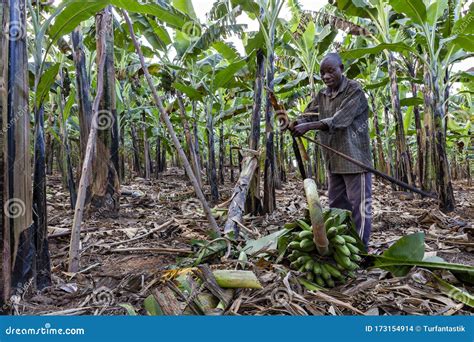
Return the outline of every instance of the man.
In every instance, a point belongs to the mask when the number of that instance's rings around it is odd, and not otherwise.
[[[305,112],[313,112],[312,115],[304,115],[291,125],[290,128],[295,136],[300,136],[311,130],[319,130],[320,142],[369,166],[372,165],[369,143],[368,120],[368,104],[364,93],[359,83],[348,79],[343,75],[344,68],[340,56],[336,53],[330,53],[323,60],[320,67],[322,80],[327,87],[320,91],[308,106]],[[359,235],[367,247],[371,231],[371,174],[359,167],[331,152],[323,151],[329,176],[329,185],[328,194],[330,207],[351,210]],[[313,115],[316,111],[320,115]]]

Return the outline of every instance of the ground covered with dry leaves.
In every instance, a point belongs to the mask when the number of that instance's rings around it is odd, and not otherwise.
[[[59,176],[50,177],[48,186],[50,249],[52,257],[52,286],[38,293],[27,283],[13,299],[14,314],[59,315],[126,315],[132,309],[139,314],[146,314],[143,301],[150,295],[161,296],[170,294],[170,288],[174,291],[172,297],[180,304],[172,313],[197,313],[192,304],[195,294],[177,294],[175,286],[163,280],[165,270],[176,268],[176,263],[184,256],[195,250],[189,243],[193,240],[209,240],[206,219],[196,215],[197,204],[191,187],[181,170],[172,167],[157,180],[134,179],[122,186],[121,210],[119,219],[90,217],[83,225],[81,271],[75,275],[67,272],[69,237],[73,214],[69,206],[68,194],[63,188]],[[357,278],[344,285],[322,292],[308,291],[297,282],[295,272],[287,272],[287,267],[250,256],[245,264],[247,269],[254,272],[263,286],[260,290],[240,289],[226,295],[225,308],[211,310],[206,314],[249,315],[351,315],[355,314],[386,315],[412,314],[417,315],[440,315],[473,314],[468,307],[444,294],[437,288],[430,272],[416,267],[405,277],[395,278],[385,271],[376,268],[357,271]],[[373,218],[373,232],[369,252],[379,254],[405,234],[421,231],[425,233],[427,254],[439,256],[450,262],[474,265],[474,190],[465,183],[455,183],[457,210],[449,215],[441,214],[433,200],[421,199],[405,193],[393,192],[390,186],[375,180],[374,185]],[[247,234],[255,239],[280,229],[284,224],[304,215],[305,201],[302,182],[294,178],[277,191],[277,210],[273,215],[264,217],[246,217],[245,224]],[[234,269],[243,264],[224,257],[207,261],[212,269]],[[220,188],[223,201],[232,195],[233,184],[227,183]],[[439,274],[451,282],[455,281],[449,272]],[[321,203],[326,206],[327,198],[322,190]],[[458,283],[459,287],[464,288],[472,293],[472,289]]]

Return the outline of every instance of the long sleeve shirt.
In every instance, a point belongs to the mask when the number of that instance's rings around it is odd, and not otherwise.
[[[370,150],[370,146],[368,120],[368,104],[364,93],[359,83],[355,81],[343,77],[340,88],[333,92],[328,88],[321,90],[308,106],[304,112],[320,113],[317,115],[303,115],[302,122],[309,122],[319,120],[327,125],[328,131],[319,131],[319,138],[322,143],[351,157],[369,166],[372,166],[372,160]],[[366,172],[363,169],[335,154],[323,149],[326,162],[329,172],[337,174],[344,174],[359,173]]]

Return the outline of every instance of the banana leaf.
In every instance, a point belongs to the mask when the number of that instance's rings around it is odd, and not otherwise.
[[[433,274],[434,278],[438,283],[440,290],[449,297],[462,303],[474,309],[474,296],[465,290],[459,288],[447,282]]]
[[[298,278],[298,282],[302,285],[308,290],[310,291],[314,291],[327,290],[327,289],[307,280],[302,278]]]
[[[288,229],[284,228],[271,234],[255,240],[249,240],[245,247],[244,246],[243,251],[248,255],[254,254],[258,252],[264,252],[273,251],[277,250],[286,249],[286,246],[281,244],[279,245],[279,241],[280,237],[288,234],[292,229]]]
[[[389,271],[396,277],[404,276],[410,271],[413,266],[423,267],[429,269],[436,269],[449,270],[461,281],[474,284],[474,267],[461,264],[456,264],[443,261],[433,261],[430,259],[424,259],[425,250],[424,243],[424,233],[415,233],[401,238],[381,255],[370,255],[373,261],[373,266]],[[438,257],[437,260],[444,260]]]

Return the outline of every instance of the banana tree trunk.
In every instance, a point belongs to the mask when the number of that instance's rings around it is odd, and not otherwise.
[[[285,139],[284,134],[282,131],[279,136],[279,149],[278,162],[280,174],[280,176],[282,183],[287,181],[286,177],[286,173],[285,162],[286,161],[285,154]]]
[[[224,153],[225,149],[224,141],[224,126],[223,119],[220,126],[219,137],[219,180],[220,184],[224,184],[225,164],[225,157]]]
[[[28,56],[26,30],[26,0],[2,0],[2,25],[3,33],[0,37],[1,48],[0,76],[2,77],[0,87],[0,94],[2,114],[2,132],[0,140],[2,149],[1,158],[2,183],[1,238],[3,252],[1,281],[2,295],[5,302],[10,298],[12,286],[16,287],[29,281],[34,274],[34,258],[35,252],[32,209],[32,195],[30,141],[30,119],[28,107],[29,94],[28,71]]]
[[[389,175],[393,175],[393,158],[392,145],[390,135],[390,127],[389,110],[387,106],[384,106],[384,119],[385,127],[386,145],[388,162],[387,169],[387,174]]]
[[[142,112],[142,128],[143,138],[144,154],[145,166],[144,179],[149,180],[151,176],[151,163],[149,151],[149,146],[148,137],[146,129],[146,127],[147,129],[145,112]]]
[[[278,131],[275,135],[275,145],[276,149],[274,155],[274,162],[276,175],[275,178],[275,189],[282,190],[281,171],[280,173],[281,168],[280,161],[279,162],[280,151],[281,147],[279,143],[280,142],[279,135]]]
[[[54,140],[51,133],[50,132],[46,132],[45,144],[46,172],[47,175],[51,175],[53,171],[54,149]],[[55,119],[54,110],[49,113],[48,120],[48,128],[53,129],[55,124],[54,123]]]
[[[86,57],[84,51],[82,32],[80,25],[71,33],[71,38],[73,45],[73,56],[76,72],[76,100],[78,104],[79,111],[78,112],[80,131],[79,137],[80,139],[81,166],[84,158],[92,119],[92,108],[90,88],[90,82],[87,75],[86,64]]]
[[[156,140],[155,147],[155,178],[159,179],[159,174],[161,171],[161,138],[158,136]]]
[[[415,105],[413,111],[414,109],[414,113],[415,125],[417,134],[416,138],[417,142],[417,168],[418,178],[421,188],[424,181],[423,178],[424,159],[423,144],[423,128],[421,122],[421,118],[419,109],[418,105]],[[412,82],[411,84],[413,97],[417,97],[418,91],[416,84]]]
[[[118,163],[118,157],[115,140],[119,138],[114,127],[118,124],[116,112],[116,89],[115,78],[114,55],[113,21],[112,6],[108,6],[96,16],[96,27],[97,31],[105,35],[105,43],[98,34],[97,45],[97,55],[105,54],[104,87],[103,95],[101,99],[98,118],[97,122],[92,123],[97,125],[98,133],[98,137],[96,145],[96,157],[93,161],[93,180],[91,186],[91,193],[90,210],[105,216],[116,216],[119,210],[120,182],[116,166]]]
[[[228,142],[229,148],[229,159],[230,175],[230,179],[231,183],[234,183],[235,181],[234,171],[233,158],[232,147],[231,143],[231,139],[229,137],[229,144]]]
[[[432,72],[432,76],[433,96],[432,100],[434,117],[435,141],[436,150],[435,157],[436,185],[438,194],[440,209],[446,212],[452,212],[455,208],[455,202],[454,195],[449,168],[449,163],[446,151],[446,139],[443,119],[445,116],[445,108],[443,102],[444,94],[440,94],[440,90],[439,81],[436,76],[436,72]]]
[[[178,92],[177,95],[179,110],[182,125],[183,125],[186,142],[188,149],[188,155],[190,159],[192,168],[194,172],[196,178],[201,188],[202,186],[201,170],[199,163],[198,156],[196,152],[195,144],[193,141],[188,121],[186,117],[186,112],[183,99],[182,94]]]
[[[199,117],[198,113],[196,109],[196,102],[192,101],[193,126],[193,128],[194,144],[193,144],[195,151],[197,164],[199,172],[199,177],[198,181],[202,186],[202,178],[201,174],[202,166],[202,159],[199,142],[198,127],[199,121]]]
[[[371,92],[370,96],[372,108],[374,124],[375,129],[376,133],[376,146],[377,154],[379,162],[379,170],[389,173],[386,163],[383,149],[383,145],[381,137],[382,136],[380,130],[378,113],[375,101],[375,96]]]
[[[215,204],[219,201],[218,183],[216,170],[215,149],[214,123],[214,119],[212,111],[212,100],[208,100],[211,102],[207,107],[207,134],[208,156],[208,174],[209,182],[211,189],[211,202]]]
[[[263,207],[264,213],[272,214],[276,207],[275,184],[275,178],[276,174],[275,170],[274,141],[273,112],[269,94],[267,91],[265,112],[266,142],[264,172],[264,192]],[[269,51],[268,56],[266,85],[273,93],[274,67],[274,55],[273,51]],[[271,30],[269,37],[273,48],[275,31]]]
[[[414,113],[414,117],[416,130],[417,150],[417,176],[421,189],[423,185],[423,180],[424,172],[423,174],[424,164],[423,139],[423,135],[424,135],[419,108],[416,104],[413,109]],[[407,68],[410,75],[413,79],[416,78],[416,74],[417,66],[415,61],[413,62],[407,61]],[[410,83],[413,97],[418,97],[418,89],[417,84],[411,81]]]
[[[68,132],[67,127],[67,123],[64,117],[65,99],[66,94],[64,92],[64,78],[65,76],[62,70],[60,70],[60,83],[61,89],[58,88],[58,95],[59,111],[60,115],[59,119],[60,125],[61,149],[61,161],[62,169],[64,173],[63,176],[65,176],[63,180],[65,182],[70,194],[70,199],[71,209],[74,210],[77,197],[76,188],[74,180],[74,176],[73,171],[71,160],[71,152],[69,142]]]
[[[140,151],[138,136],[135,125],[131,122],[130,126],[132,142],[133,154],[133,161],[134,171],[139,175],[141,175],[141,167],[139,151]]]
[[[36,254],[37,286],[39,290],[51,285],[51,269],[49,251],[47,223],[46,177],[45,149],[44,128],[44,106],[42,105],[35,110],[35,143],[34,166],[33,195],[33,217],[35,225],[36,243]]]
[[[423,89],[424,105],[424,116],[423,120],[424,126],[424,133],[422,139],[424,156],[423,171],[423,178],[422,189],[426,191],[431,191],[434,187],[434,151],[433,119],[433,110],[432,97],[433,99],[430,73],[428,67],[424,66],[424,85]]]
[[[264,75],[264,54],[262,50],[258,50],[256,57],[256,74],[254,88],[254,95],[251,122],[251,128],[249,142],[249,148],[256,151],[259,149],[260,141],[260,124],[261,118],[262,98]],[[251,182],[249,192],[246,201],[246,212],[256,215],[260,213],[262,206],[260,192],[260,170],[259,163],[257,163],[257,167]],[[239,160],[239,171],[241,168]],[[238,153],[239,159],[241,155]]]
[[[403,120],[400,104],[398,83],[396,69],[396,62],[393,54],[388,52],[390,86],[391,102],[393,114],[395,119],[396,127],[397,162],[398,178],[412,186],[413,184],[410,153],[406,143],[406,139],[404,131]]]

